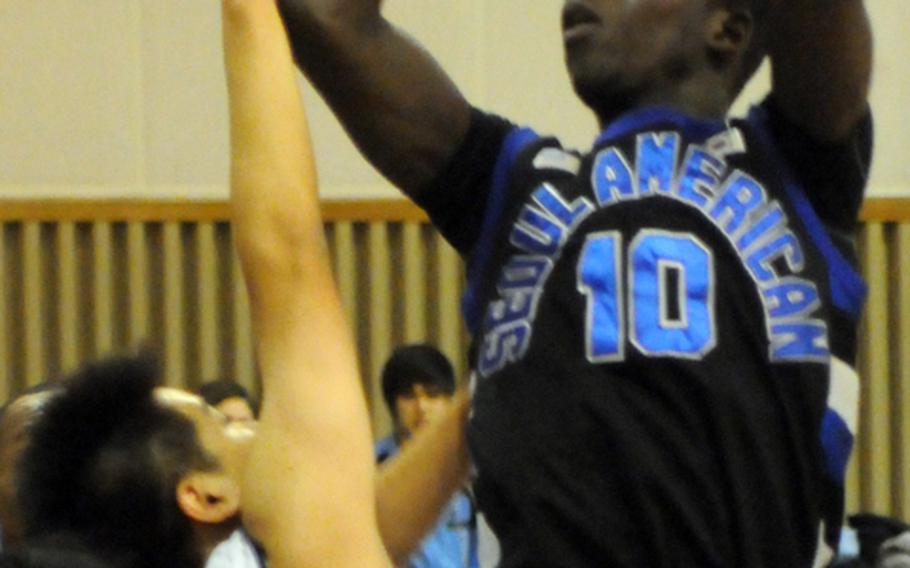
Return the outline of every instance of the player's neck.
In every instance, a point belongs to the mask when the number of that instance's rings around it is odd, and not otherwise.
[[[694,118],[707,119],[724,119],[732,102],[728,89],[719,76],[709,75],[707,76],[693,76],[686,80],[656,84],[633,95],[627,94],[616,101],[602,105],[603,109],[594,109],[601,127],[604,128],[616,119],[629,112],[648,107],[668,107]]]

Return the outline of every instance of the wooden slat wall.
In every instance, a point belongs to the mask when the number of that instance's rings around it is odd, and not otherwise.
[[[869,206],[859,240],[859,250],[863,272],[869,284],[869,295],[860,332],[859,372],[862,384],[858,450],[855,454],[848,482],[848,507],[855,511],[871,511],[910,519],[910,215],[900,215],[900,207],[906,207],[906,201]]]
[[[227,204],[102,201],[15,201],[0,204],[0,336],[0,402],[29,385],[70,372],[86,361],[113,353],[149,348],[160,354],[167,384],[190,389],[218,377],[231,377],[258,391],[248,304],[237,258],[232,250]],[[344,202],[325,204],[326,228],[342,299],[358,339],[365,390],[373,411],[376,434],[386,433],[390,423],[376,378],[394,346],[404,342],[428,341],[439,346],[452,359],[460,374],[465,371],[465,338],[457,312],[463,277],[458,256],[428,225],[421,211],[399,202]]]
[[[109,353],[144,347],[161,353],[167,384],[191,389],[206,380],[227,375],[256,390],[257,384],[248,307],[238,263],[232,249],[226,203],[103,201],[16,201],[0,204],[0,401],[41,380],[72,371],[81,363]],[[426,340],[439,346],[453,361],[460,374],[466,372],[466,338],[458,311],[464,272],[456,253],[430,228],[423,213],[403,201],[325,202],[326,229],[341,296],[359,344],[365,392],[372,405],[376,434],[383,434],[389,426],[377,379],[382,364],[396,344]],[[859,441],[848,479],[848,508],[910,518],[910,199],[872,200],[865,206],[859,242],[862,268],[871,286],[862,330],[859,369],[863,386]]]

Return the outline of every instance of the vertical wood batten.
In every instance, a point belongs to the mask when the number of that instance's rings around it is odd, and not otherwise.
[[[219,345],[218,307],[217,294],[218,290],[217,259],[214,225],[210,223],[202,223],[198,225],[197,242],[197,303],[196,308],[198,316],[199,330],[198,334],[201,381],[215,380],[220,374]]]
[[[184,310],[182,245],[179,222],[166,222],[163,229],[164,255],[164,345],[165,375],[167,383],[172,386],[183,386],[185,382],[185,343]]]
[[[128,270],[129,310],[128,341],[131,346],[136,347],[149,339],[150,325],[150,299],[148,266],[149,262],[149,254],[145,226],[143,222],[134,221],[129,223],[127,233]]]
[[[335,258],[335,276],[341,299],[345,310],[349,325],[354,326],[358,320],[357,291],[357,277],[356,250],[354,244],[354,234],[352,222],[342,221],[335,223],[333,239]]]
[[[460,303],[461,280],[460,259],[457,253],[438,233],[435,237],[438,263],[438,326],[439,348],[450,358],[458,378],[461,379],[466,369],[463,353],[461,326]]]
[[[405,223],[403,229],[403,273],[404,285],[402,302],[403,302],[404,321],[403,338],[405,343],[412,343],[422,341],[426,339],[427,279],[426,258],[423,243],[420,223]]]
[[[373,432],[377,434],[387,430],[391,421],[382,397],[380,376],[382,367],[390,352],[392,330],[391,325],[392,306],[391,301],[391,274],[389,257],[388,232],[386,222],[374,222],[369,225],[368,235],[370,300],[369,309],[369,376],[366,381],[371,385],[370,400],[372,406]]]
[[[79,365],[79,315],[78,288],[79,276],[77,268],[75,226],[74,222],[61,222],[57,230],[58,288],[59,292],[58,301],[58,335],[60,343],[60,368],[65,373],[71,372]]]
[[[25,379],[27,385],[33,385],[44,379],[45,367],[45,354],[43,333],[45,326],[45,320],[43,312],[44,302],[44,286],[41,268],[41,225],[37,222],[28,222],[24,224],[23,249],[23,281],[24,337]]]
[[[895,284],[893,288],[896,296],[895,323],[896,341],[893,345],[896,347],[894,377],[897,385],[895,402],[898,406],[896,416],[898,423],[895,430],[898,458],[894,481],[899,493],[899,505],[897,513],[900,518],[907,519],[910,515],[910,222],[897,225],[894,246],[892,253],[892,272],[895,276]]]
[[[854,446],[849,462],[845,484],[845,509],[848,514],[859,512],[862,510],[862,492],[860,472],[860,467],[859,444],[857,440]]]
[[[256,391],[254,360],[254,349],[251,326],[249,301],[239,259],[235,252],[232,257],[232,281],[233,309],[234,377],[236,381],[244,386],[252,392]]]
[[[92,236],[93,244],[93,291],[94,353],[95,357],[101,357],[109,354],[113,348],[113,291],[111,251],[112,247],[111,239],[112,235],[111,224],[107,222],[96,222],[93,226]]]
[[[888,326],[883,323],[889,321],[887,262],[887,252],[882,223],[870,222],[864,229],[865,250],[861,260],[864,274],[870,283],[869,296],[865,314],[864,332],[861,338],[861,347],[864,354],[864,365],[860,373],[863,386],[862,423],[860,427],[861,448],[862,504],[863,510],[884,514],[891,514],[893,500],[891,488],[890,385]]]
[[[6,224],[0,221],[0,404],[2,404],[12,396],[14,391],[10,370],[9,350],[8,346],[9,336],[7,329],[7,323],[10,316],[8,308],[7,291],[10,284],[9,272],[7,267],[6,240]]]

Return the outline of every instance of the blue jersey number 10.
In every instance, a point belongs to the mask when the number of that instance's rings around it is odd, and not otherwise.
[[[586,329],[587,357],[594,363],[624,360],[626,337],[644,355],[701,359],[716,345],[716,334],[714,315],[714,275],[711,251],[691,234],[646,229],[640,232],[629,245],[625,274],[628,293],[624,299],[622,234],[614,231],[595,233],[588,236],[578,264],[578,287],[587,299]]]

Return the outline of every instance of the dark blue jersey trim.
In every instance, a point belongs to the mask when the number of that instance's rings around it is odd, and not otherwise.
[[[521,150],[540,137],[531,128],[516,128],[504,139],[501,150],[494,169],[484,214],[480,235],[471,254],[467,272],[467,287],[462,300],[462,310],[468,329],[472,335],[476,335],[479,329],[482,317],[478,299],[481,276],[492,252],[492,242],[504,209],[510,170]]]
[[[827,262],[832,299],[836,307],[856,318],[860,316],[867,293],[867,287],[862,277],[835,246],[824,224],[818,216],[800,184],[796,180],[790,167],[773,142],[768,127],[767,110],[759,106],[753,106],[747,121],[755,127],[755,131],[779,167],[787,195],[799,215],[800,220]]]
[[[723,120],[699,119],[688,116],[668,107],[648,107],[629,112],[610,123],[598,136],[595,141],[595,146],[607,141],[614,140],[632,133],[645,130],[654,125],[661,124],[670,125],[683,132],[688,138],[700,142],[722,131],[726,126]]]
[[[825,462],[825,471],[829,479],[842,486],[844,485],[848,463],[853,448],[854,438],[845,422],[834,410],[829,408],[823,418],[821,432],[821,441]]]

